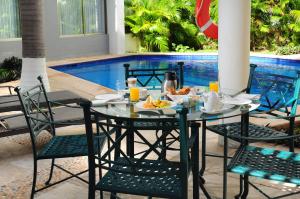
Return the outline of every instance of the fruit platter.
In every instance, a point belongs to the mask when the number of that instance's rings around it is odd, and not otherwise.
[[[154,110],[165,109],[175,107],[177,105],[176,102],[171,101],[167,100],[155,99],[155,100],[150,96],[148,96],[148,97],[145,101],[141,101],[135,104],[136,107],[141,109]]]

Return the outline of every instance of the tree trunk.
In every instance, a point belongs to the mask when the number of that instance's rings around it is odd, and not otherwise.
[[[20,0],[21,29],[22,33],[22,66],[21,83],[20,85],[22,89],[27,89],[37,84],[38,84],[37,76],[42,76],[45,84],[45,88],[49,90],[49,84],[47,75],[46,70],[45,47],[44,43],[43,22],[44,18],[43,13],[43,0]]]

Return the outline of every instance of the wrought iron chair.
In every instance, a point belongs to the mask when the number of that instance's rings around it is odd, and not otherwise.
[[[23,90],[18,87],[14,89],[17,92],[28,127],[30,134],[32,144],[33,156],[34,160],[33,179],[32,185],[31,198],[33,198],[35,193],[62,182],[74,177],[88,183],[87,181],[79,176],[87,171],[87,170],[74,174],[59,165],[55,164],[55,159],[60,158],[64,158],[84,156],[88,156],[87,140],[85,134],[79,135],[75,135],[57,136],[55,130],[55,125],[59,125],[59,123],[55,123],[53,119],[53,112],[44,87],[42,81],[41,77],[38,77],[40,84],[28,90]],[[36,190],[37,166],[37,161],[43,159],[51,159],[52,161],[50,171],[49,178],[46,182],[44,187]],[[44,129],[51,133],[52,136],[49,142],[40,149],[36,148],[36,142],[37,138]],[[67,173],[71,175],[59,181],[50,184],[52,176],[54,167],[58,168]],[[101,150],[105,140],[103,137],[103,139],[95,140],[93,146],[99,150]],[[46,100],[46,105],[42,107],[41,99]],[[81,108],[79,105],[77,108]]]
[[[184,84],[184,72],[183,70],[184,66],[184,62],[178,62],[176,66],[170,69],[168,68],[158,68],[152,69],[154,68],[132,69],[130,68],[130,64],[124,64],[125,72],[125,79],[126,81],[129,77],[133,77],[137,78],[137,81],[138,85],[142,87],[146,87],[151,90],[151,89],[155,90],[156,89],[161,89],[161,85],[164,79],[164,76],[165,72],[170,71],[174,71],[177,73],[178,77],[178,88],[182,88]],[[162,140],[162,143],[157,147],[163,148],[166,150],[164,151],[171,150],[178,150],[178,149],[174,144],[174,143],[178,143],[179,140],[178,131],[177,129],[173,129],[173,131],[169,131],[167,136],[165,140]],[[144,130],[153,128],[153,124],[150,122],[135,122],[134,124],[136,128],[141,129],[139,130]],[[141,144],[145,144],[144,142],[140,141],[134,141]],[[155,84],[159,84],[158,86]],[[126,84],[127,86],[127,81]],[[159,136],[158,134],[157,137]],[[165,154],[166,156],[166,151]]]
[[[3,89],[4,88],[8,90],[10,96],[11,95],[13,94],[13,91],[15,87],[13,86],[0,86],[0,89]]]
[[[151,89],[160,89],[160,85],[161,85],[164,79],[164,76],[165,72],[170,71],[174,71],[177,73],[178,77],[178,84],[179,88],[182,88],[184,84],[184,76],[183,72],[184,62],[178,62],[176,67],[170,69],[168,68],[158,68],[152,69],[154,68],[148,69],[149,68],[137,69],[130,69],[130,64],[124,64],[125,72],[125,79],[126,81],[129,77],[133,77],[137,78],[137,82],[139,86],[143,87],[147,87]],[[158,86],[155,84],[159,84]],[[127,86],[127,81],[126,84]]]
[[[243,90],[247,93],[256,94],[261,94],[260,101],[261,105],[258,109],[260,112],[271,115],[276,115],[280,116],[280,112],[287,116],[295,112],[297,108],[297,102],[295,98],[299,93],[299,89],[297,86],[297,82],[300,76],[300,73],[295,77],[266,73],[262,74],[255,72],[257,66],[251,63],[250,75],[247,88]],[[236,141],[240,141],[236,137],[240,136],[241,130],[241,122],[231,123],[221,124],[209,126],[206,128],[218,134],[223,135],[227,127],[230,127],[231,131],[228,137]],[[266,137],[275,135],[282,136],[282,132],[276,131],[266,127],[259,126],[255,124],[250,123],[249,130],[249,134],[252,136],[262,137]],[[290,125],[289,134],[291,135],[293,131],[294,119],[288,119]],[[293,143],[290,143],[291,151],[293,147]]]
[[[191,170],[193,171],[193,185],[194,187],[193,198],[199,198],[198,180],[198,155],[199,145],[198,132],[199,124],[192,124],[191,136],[188,135],[187,110],[183,109],[180,113],[180,118],[166,118],[134,119],[113,117],[90,109],[90,103],[82,104],[84,110],[87,136],[89,147],[89,199],[95,198],[95,190],[101,190],[101,198],[103,198],[103,191],[111,192],[113,197],[120,198],[115,194],[121,193],[154,197],[173,198],[187,198],[188,190],[188,177]],[[155,158],[153,156],[161,156],[161,152],[156,147],[167,134],[162,134],[154,143],[150,143],[143,135],[132,123],[139,120],[150,121],[156,124],[152,130],[171,130],[174,128],[173,124],[179,122],[180,126],[180,161],[176,162],[165,159]],[[98,126],[105,135],[107,139],[111,142],[111,146],[99,156],[94,150],[92,144],[97,137],[93,132],[92,123],[93,113],[109,121],[115,122],[109,123],[97,120]],[[122,151],[121,144],[125,138],[128,140],[134,133],[146,142],[150,148],[138,157],[133,156],[130,151]],[[97,167],[107,171],[101,179],[96,182],[95,169]],[[112,161],[109,157],[110,153],[114,158]],[[191,149],[192,155],[188,154]]]
[[[249,143],[257,141],[292,140],[300,136],[289,133],[289,135],[282,136],[274,135],[260,137],[259,134],[253,135],[247,134],[251,132],[246,130],[238,137],[242,144],[241,145],[231,160],[226,171],[241,175],[240,176],[240,193],[234,198],[247,198],[249,191],[249,185],[250,185],[260,192],[263,196],[269,199],[272,198],[282,198],[291,196],[296,194],[300,194],[300,191],[288,193],[279,196],[271,197],[260,188],[249,181],[249,176],[255,177],[261,179],[276,181],[282,183],[289,183],[300,187],[300,154],[289,151],[281,150],[276,150],[272,148],[264,148],[250,145]],[[293,110],[290,115],[286,117],[281,117],[273,116],[277,119],[281,119],[294,120],[296,116]],[[224,136],[226,146],[228,142],[227,140],[231,130],[230,127],[227,127]],[[298,90],[300,85],[300,81],[298,79],[297,84]],[[298,97],[295,96],[294,101],[297,101]],[[256,116],[259,117],[264,118],[264,116]]]
[[[251,65],[251,71],[247,89],[244,90],[248,93],[259,93],[261,96],[260,102],[261,104],[257,111],[251,113],[249,117],[255,117],[259,118],[287,120],[289,124],[289,127],[286,132],[278,131],[266,126],[260,126],[249,122],[249,118],[245,120],[245,116],[243,116],[241,122],[228,123],[209,126],[206,128],[218,134],[234,140],[240,142],[242,147],[238,150],[237,154],[247,152],[250,147],[243,147],[249,144],[248,143],[260,141],[277,140],[283,139],[288,140],[290,153],[294,152],[294,129],[296,110],[297,112],[298,99],[300,91],[300,78],[299,74],[295,77],[273,74],[266,74],[262,75],[258,74],[254,76],[254,71],[257,65]],[[200,171],[200,175],[203,175],[205,168],[205,156],[211,155],[206,153],[205,146],[205,141],[203,141],[202,167]],[[241,187],[241,192],[236,198],[243,197],[241,198],[246,198],[248,191],[247,187],[243,190]],[[254,168],[260,164],[254,165],[252,161],[245,160],[245,164],[250,164]],[[224,157],[224,161],[227,162],[227,153],[224,152],[224,156],[213,155],[216,157]],[[235,155],[232,162],[234,164],[236,158],[243,156]],[[240,184],[244,184],[243,179],[248,182],[246,178],[241,178]],[[227,150],[227,140],[224,145],[224,150]],[[228,169],[231,171],[238,171],[236,170]],[[255,159],[256,155],[251,158]]]
[[[275,115],[281,116],[282,114],[288,116],[296,111],[297,107],[297,102],[295,97],[299,95],[299,89],[298,84],[299,78],[299,74],[295,77],[274,74],[268,73],[261,74],[256,71],[257,65],[251,64],[250,67],[250,73],[247,88],[241,91],[242,92],[261,95],[260,102],[261,104],[258,110],[262,114]],[[263,137],[276,136],[285,136],[287,132],[289,136],[292,135],[295,121],[293,117],[286,119],[289,123],[289,128],[286,133],[270,128],[267,126],[261,126],[253,123],[249,123],[249,135],[251,136],[265,138]],[[240,123],[242,122],[232,122],[234,123],[229,123],[206,126],[205,122],[202,127],[209,130],[222,136],[224,136],[226,129],[229,128],[231,129],[227,136],[231,139],[240,142],[239,136],[241,135],[241,129],[245,126]],[[210,154],[206,152],[206,131],[203,131],[202,136],[202,167],[200,173],[202,175],[204,174],[206,165],[206,156],[223,157],[214,154]],[[294,143],[290,140],[289,147],[290,145],[290,151],[294,151]]]

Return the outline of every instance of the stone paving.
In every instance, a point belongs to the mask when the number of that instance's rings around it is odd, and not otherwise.
[[[31,188],[33,161],[29,134],[24,134],[0,139],[0,199],[6,199],[29,198]],[[78,78],[56,71],[52,69],[48,69],[48,73],[52,90],[69,89],[87,98],[91,99],[98,94],[112,91],[111,90]],[[57,199],[61,198],[66,199],[82,199],[87,198],[87,184],[76,179],[72,179],[36,194],[36,199]],[[205,175],[207,189],[211,194],[213,198],[221,198],[222,190],[222,160],[215,158],[208,158],[207,167],[207,171]],[[300,189],[295,188],[285,185],[278,185],[269,181],[258,180],[251,178],[251,181],[268,193],[274,196],[295,191]],[[72,171],[76,172],[87,168],[87,160],[85,156],[78,158],[63,159],[56,161]],[[50,166],[50,161],[44,160],[38,162],[38,187],[42,187],[48,177]],[[228,198],[231,199],[239,192],[239,177],[233,174],[229,174],[228,187]],[[212,133],[208,133],[208,151],[218,153],[222,153],[222,147],[218,145],[218,137]],[[58,129],[58,134],[84,133],[84,126],[71,126]],[[248,199],[265,198],[251,187]],[[68,175],[56,169],[54,173],[53,181],[60,179]],[[48,141],[49,135],[45,132],[38,141],[40,147]],[[129,199],[142,198],[147,198],[141,197],[124,195],[120,195],[121,198]],[[174,159],[178,158],[178,153],[173,152],[168,154],[170,158]],[[190,180],[189,195],[191,196],[192,192],[191,179]],[[298,199],[299,195],[287,197],[293,199]],[[234,154],[234,149],[230,149],[230,154]],[[9,84],[18,85],[17,81]],[[105,198],[109,198],[109,194],[105,194]],[[155,136],[151,136],[150,139],[155,139]],[[87,174],[82,175],[87,179]],[[281,149],[282,146],[275,146]]]

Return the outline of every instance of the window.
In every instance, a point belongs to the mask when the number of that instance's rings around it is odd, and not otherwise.
[[[60,16],[60,35],[70,35],[83,34],[98,33],[105,32],[104,7],[104,0],[58,0],[58,4]]]
[[[19,38],[20,36],[20,25],[19,6],[19,0],[0,0],[0,39]]]

